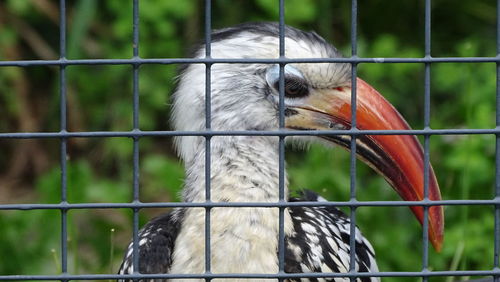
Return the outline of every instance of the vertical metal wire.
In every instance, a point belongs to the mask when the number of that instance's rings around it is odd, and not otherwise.
[[[133,131],[139,131],[139,70],[140,64],[133,64]],[[135,136],[133,139],[133,203],[140,203],[139,194],[139,136]],[[134,274],[139,273],[139,245],[138,241],[139,219],[139,208],[133,208],[133,270]],[[133,0],[133,58],[139,58],[139,0]]]
[[[424,86],[424,129],[430,129],[430,103],[431,63],[425,63]],[[428,218],[429,210],[429,206],[424,206],[423,220],[422,225],[423,225],[422,238],[422,272],[428,272],[428,267],[429,244],[428,237],[429,223]],[[430,135],[426,134],[424,137],[424,171],[423,175],[424,179],[424,201],[429,200],[429,186],[430,152]],[[425,57],[430,59],[431,53],[431,0],[426,0],[425,3],[425,44]],[[428,281],[428,277],[423,275],[422,281]]]
[[[205,199],[206,203],[211,203],[211,136],[206,136],[205,141]],[[205,113],[206,117],[205,124],[206,131],[210,131],[211,129],[211,64],[206,62],[205,85]],[[205,209],[205,274],[211,274],[211,242],[210,238],[211,210],[208,206]],[[211,58],[211,0],[205,0],[205,58]],[[210,281],[211,279],[205,277],[205,281]]]
[[[494,236],[494,270],[500,270],[500,264],[499,260],[500,252],[500,204],[496,204],[494,207],[495,211]],[[496,163],[495,184],[495,198],[498,203],[500,200],[500,135],[496,133],[496,154],[495,159]],[[500,63],[497,63],[496,66],[497,70],[496,85],[496,127],[499,128],[500,126]],[[496,49],[497,57],[500,56],[500,0],[497,0],[497,44]],[[500,276],[495,276],[494,278],[495,282],[500,282]]]
[[[285,259],[285,245],[284,222],[284,215],[285,207],[279,207],[279,223],[278,246],[278,273],[284,273]],[[279,136],[279,202],[281,203],[285,202],[285,136]],[[280,63],[279,82],[279,126],[280,130],[284,128],[285,124],[285,119],[284,112],[285,108],[284,101],[285,83],[284,72],[285,64]],[[285,17],[284,0],[279,0],[279,55],[280,59],[285,58]],[[280,277],[279,281],[284,281],[284,279]]]
[[[67,132],[67,114],[66,69],[65,65],[60,65],[60,79],[59,83],[60,91],[60,132]],[[62,136],[60,146],[60,156],[61,178],[61,205],[67,204],[67,138],[63,137]],[[61,271],[63,275],[68,273],[67,262],[67,254],[68,250],[67,241],[68,234],[67,229],[67,216],[68,210],[63,208],[61,210]],[[59,17],[60,31],[60,60],[66,60],[66,0],[60,0],[60,13]]]
[[[356,272],[356,206],[350,206],[350,242],[349,240],[350,249],[349,272],[351,273]],[[351,134],[350,151],[350,202],[353,203],[357,201],[356,196],[356,149],[356,136]],[[356,114],[357,108],[357,104],[356,100],[357,96],[357,63],[352,63],[351,80],[351,90],[352,88],[351,97],[351,130],[357,130],[357,121]],[[351,58],[357,58],[357,19],[358,5],[357,0],[352,0],[351,5]],[[356,281],[356,277],[350,277],[350,281]]]

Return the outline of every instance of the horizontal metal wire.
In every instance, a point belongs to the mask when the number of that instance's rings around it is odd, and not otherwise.
[[[149,137],[192,136],[203,136],[207,137],[216,136],[317,136],[354,135],[352,136],[367,135],[479,135],[500,134],[500,126],[499,128],[481,129],[476,128],[466,129],[428,129],[406,130],[361,130],[357,129],[341,130],[317,130],[305,131],[286,130],[258,131],[215,131],[210,130],[192,131],[143,131],[139,130],[123,131],[96,131],[74,132],[63,131],[55,132],[14,132],[0,133],[0,139],[24,139],[47,138],[77,138],[110,137]]]
[[[310,278],[361,277],[431,277],[454,276],[491,276],[500,275],[500,269],[495,269],[491,270],[461,271],[437,271],[415,272],[360,272],[338,273],[319,273],[315,272],[307,273],[288,273],[266,274],[228,274],[224,273],[218,274],[211,273],[203,274],[129,274],[125,275],[111,274],[98,274],[76,275],[67,274],[63,275],[1,275],[0,280],[90,280],[128,279],[190,279],[211,278],[209,279],[222,278],[228,279],[245,278],[262,279],[266,278],[270,279],[275,278]]]
[[[305,206],[310,207],[324,206],[345,207],[372,207],[381,206],[385,207],[392,206],[439,206],[476,205],[500,205],[500,196],[493,199],[461,200],[445,200],[433,201],[429,200],[415,201],[327,201],[319,201],[289,202],[285,201],[281,202],[156,202],[113,203],[70,203],[48,204],[0,204],[0,210],[25,210],[48,209],[66,210],[73,209],[104,209],[129,208],[133,209],[148,208],[167,208],[190,207],[264,207],[272,208],[281,207],[301,207]]]
[[[285,58],[265,59],[251,58],[245,59],[213,58],[143,58],[135,57],[128,59],[67,59],[45,60],[27,60],[5,61],[0,61],[0,67],[11,66],[19,67],[40,66],[48,66],[55,65],[59,66],[80,65],[135,65],[158,64],[228,64],[232,64],[236,63],[241,64],[278,64],[301,63],[422,63],[500,63],[500,56],[492,57],[432,57],[428,56],[419,58],[388,57],[370,58],[355,57],[339,58]]]

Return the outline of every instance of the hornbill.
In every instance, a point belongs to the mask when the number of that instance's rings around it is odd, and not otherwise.
[[[211,129],[215,131],[270,131],[279,129],[279,89],[280,66],[275,63],[214,63],[211,68]],[[275,274],[279,271],[278,255],[279,209],[266,207],[217,207],[211,209],[210,245],[211,273],[252,273]],[[216,202],[277,202],[279,198],[279,136],[212,136],[211,141],[211,201]],[[289,63],[284,66],[284,126],[291,130],[338,130],[351,129],[351,65],[347,63]],[[330,272],[348,272],[350,268],[350,218],[337,208],[319,203],[318,206],[291,206],[284,210],[285,253],[284,272],[289,273]],[[205,208],[178,208],[147,223],[138,233],[139,273],[203,274],[205,270]],[[359,135],[356,139],[358,157],[383,176],[404,200],[416,201],[424,199],[424,164],[422,148],[414,135]],[[251,58],[271,59],[279,57],[279,26],[275,23],[247,23],[214,31],[211,37],[211,57],[216,58],[246,59]],[[182,70],[175,93],[172,121],[176,131],[205,131],[205,64],[189,64]],[[395,108],[372,87],[359,78],[355,78],[357,86],[357,128],[361,130],[401,130],[410,128]],[[186,175],[182,196],[184,202],[205,202],[205,138],[201,136],[176,137],[176,147],[185,165]],[[286,25],[285,30],[285,57],[290,58],[341,58],[339,51],[314,32],[305,32]],[[378,272],[374,251],[367,240],[356,227],[355,242],[355,271],[360,272]],[[428,215],[430,241],[437,250],[441,248],[443,233],[443,209],[439,206],[431,206]],[[307,142],[317,139],[349,148],[351,136],[330,134],[317,137],[291,137],[292,141]],[[134,273],[131,242],[118,274],[130,274]],[[441,195],[431,166],[429,172],[429,200],[439,200]],[[326,201],[315,193],[306,190],[300,198],[290,198],[289,201]],[[290,279],[287,281],[350,281],[344,277],[332,277],[327,279]],[[422,224],[424,217],[423,207],[411,206],[413,212]],[[205,57],[205,45],[199,45],[193,56],[200,58]],[[378,281],[379,277],[358,277],[356,281]],[[288,192],[288,183],[285,176],[285,188]]]

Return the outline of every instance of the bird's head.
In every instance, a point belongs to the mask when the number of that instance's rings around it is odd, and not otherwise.
[[[211,81],[211,126],[213,130],[275,130],[279,128],[279,86],[280,65],[234,63],[230,64],[213,64],[210,71]],[[291,63],[284,66],[285,127],[292,130],[346,130],[351,128],[351,65],[344,63]],[[358,157],[382,175],[405,201],[418,201],[424,199],[424,160],[421,146],[416,137],[411,135],[359,135],[356,140]],[[279,58],[279,29],[276,23],[250,23],[216,31],[212,34],[211,53],[212,58],[255,59]],[[191,64],[182,71],[174,98],[173,122],[176,130],[192,131],[205,129],[205,64]],[[363,80],[356,78],[357,99],[356,128],[362,130],[399,130],[410,129],[406,122],[391,104]],[[285,57],[290,58],[333,58],[342,56],[335,48],[314,32],[306,32],[287,26],[285,30]],[[429,237],[435,248],[439,251],[442,244],[444,223],[442,206],[431,206],[429,210]],[[185,162],[189,162],[196,151],[200,137],[186,136],[177,139],[178,150]],[[429,175],[429,200],[441,200],[440,191],[431,165]],[[349,149],[351,141],[349,135],[326,135],[319,138]],[[423,207],[411,206],[413,212],[422,224],[424,216]],[[205,49],[201,46],[194,55],[202,59],[205,55]]]

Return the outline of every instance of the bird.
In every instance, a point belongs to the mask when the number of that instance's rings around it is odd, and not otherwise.
[[[392,105],[378,92],[361,78],[352,77],[352,64],[340,62],[293,62],[283,65],[255,61],[251,62],[213,63],[210,70],[210,123],[212,131],[272,131],[283,129],[291,132],[309,130],[348,130],[352,128],[351,111],[352,82],[356,82],[356,130],[409,130],[409,125]],[[284,252],[284,273],[346,273],[353,271],[366,274],[354,279],[358,281],[379,281],[377,264],[373,247],[356,226],[355,233],[355,269],[350,268],[350,217],[332,205],[322,205],[326,200],[315,192],[304,190],[296,197],[289,197],[284,201],[298,203],[286,207],[283,212]],[[279,187],[279,136],[261,134],[239,136],[217,135],[210,137],[210,198],[213,203],[250,202],[276,203],[280,200]],[[215,274],[276,274],[280,271],[278,255],[279,207],[212,207],[210,213],[210,273]],[[205,274],[205,208],[181,206],[148,222],[138,233],[139,274]],[[419,201],[424,199],[424,159],[422,147],[416,137],[411,135],[360,135],[355,138],[357,156],[382,176],[405,201]],[[212,31],[210,45],[211,57],[217,59],[275,59],[280,57],[280,24],[273,22],[251,22]],[[172,124],[176,131],[206,131],[205,95],[206,66],[202,64],[186,64],[181,70],[173,97]],[[175,137],[176,149],[185,167],[186,174],[181,197],[184,202],[201,203],[206,201],[205,181],[206,141],[204,136],[183,136]],[[339,51],[314,31],[305,31],[284,25],[284,56],[292,59],[343,58]],[[409,206],[420,223],[428,221],[429,240],[437,251],[442,247],[444,223],[443,207],[434,204],[428,208],[428,218],[424,219],[424,209],[420,206]],[[351,135],[326,134],[315,136],[287,136],[287,142],[301,144],[315,142],[337,145],[349,150]],[[129,244],[118,274],[134,274],[133,243]],[[441,195],[434,171],[429,165],[428,200],[441,200]],[[284,281],[351,281],[349,277],[303,277],[289,277]],[[280,128],[280,72],[284,77],[284,128]],[[194,49],[193,58],[205,58],[207,45],[199,43]],[[277,281],[276,277],[267,279],[247,277],[213,281]],[[287,196],[289,190],[288,177],[285,170],[284,187]],[[300,206],[300,202],[317,202],[317,206]],[[180,278],[167,281],[185,281]]]

